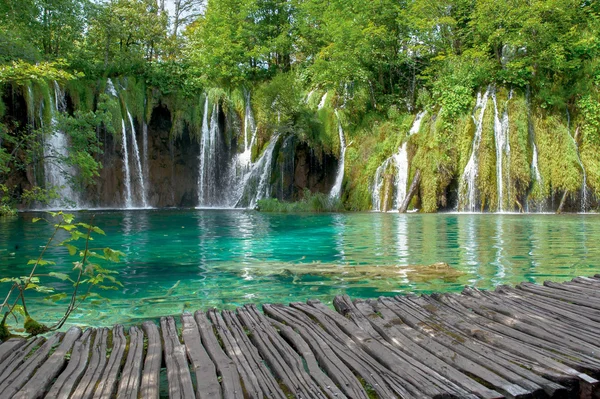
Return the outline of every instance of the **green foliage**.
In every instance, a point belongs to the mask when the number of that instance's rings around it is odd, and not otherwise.
[[[321,193],[312,193],[308,190],[303,191],[303,197],[300,201],[294,202],[282,202],[273,198],[258,200],[257,209],[262,212],[281,213],[300,213],[315,212],[319,213],[326,212],[338,212],[343,211],[344,207],[340,200],[330,198],[328,195]]]
[[[26,276],[0,278],[0,283],[5,283],[10,285],[7,296],[0,305],[0,313],[4,312],[0,327],[1,335],[6,336],[8,332],[7,319],[12,314],[16,319],[20,316],[24,317],[24,330],[31,335],[36,335],[59,329],[78,306],[89,297],[98,295],[92,289],[118,289],[123,285],[115,278],[116,271],[108,269],[106,265],[111,263],[119,262],[124,253],[107,248],[94,248],[89,245],[94,239],[94,235],[105,235],[104,231],[91,224],[80,222],[75,222],[75,217],[71,214],[60,212],[48,212],[51,219],[33,218],[32,223],[44,221],[54,226],[54,232],[42,250],[38,258],[30,260],[27,264],[32,266],[31,272]],[[48,300],[59,303],[66,299],[64,316],[54,324],[49,326],[33,319],[27,306],[27,293],[30,290],[46,295]],[[67,274],[50,271],[39,272],[52,267],[55,263],[42,258],[50,247],[64,247],[75,260],[71,273]],[[56,291],[54,286],[42,283],[42,279],[50,281],[54,279],[71,282],[73,288],[70,294],[65,291]],[[59,242],[56,234],[60,231],[66,232],[67,238]]]

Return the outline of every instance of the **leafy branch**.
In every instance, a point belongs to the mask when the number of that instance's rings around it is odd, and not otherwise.
[[[24,328],[27,333],[35,335],[60,329],[75,310],[89,297],[96,294],[91,291],[95,288],[102,289],[117,289],[123,285],[113,276],[118,272],[105,268],[101,263],[110,263],[119,262],[124,253],[107,248],[90,248],[90,241],[94,240],[93,235],[105,235],[104,231],[98,227],[93,225],[94,215],[88,223],[74,223],[74,215],[61,212],[48,212],[51,217],[59,220],[57,222],[43,218],[34,218],[31,222],[36,223],[43,220],[53,225],[54,229],[52,234],[37,259],[30,260],[27,264],[33,267],[27,276],[1,278],[0,283],[8,283],[12,285],[0,307],[0,314],[4,312],[0,327],[0,339],[6,339],[10,334],[6,323],[11,314],[17,322],[19,314],[24,318]],[[50,294],[47,299],[57,302],[69,298],[68,304],[62,317],[54,324],[48,325],[39,323],[32,318],[27,305],[27,294],[29,290],[45,294]],[[51,271],[44,273],[37,273],[40,267],[55,265],[55,262],[45,260],[44,256],[50,247],[65,247],[71,256],[80,258],[75,263],[71,273],[62,273]],[[73,288],[70,294],[66,292],[56,292],[54,287],[42,284],[41,279],[56,279],[72,283]],[[57,234],[60,230],[68,233],[68,238],[57,243]],[[76,246],[80,241],[84,241],[83,250]]]

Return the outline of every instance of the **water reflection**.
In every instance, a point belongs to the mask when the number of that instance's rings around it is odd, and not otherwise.
[[[559,280],[578,275],[600,273],[600,217],[596,215],[428,215],[372,214],[270,215],[247,211],[174,210],[172,211],[96,212],[95,223],[106,231],[107,237],[98,237],[93,246],[108,246],[126,253],[125,261],[115,267],[125,288],[120,291],[102,293],[111,300],[110,306],[88,303],[84,304],[73,320],[85,324],[134,321],[140,319],[208,307],[230,308],[249,302],[289,302],[316,298],[328,302],[337,294],[344,293],[357,297],[371,297],[402,292],[459,291],[465,283],[484,288],[526,280],[540,282],[551,277]],[[0,222],[0,268],[2,276],[18,276],[28,272],[27,261],[36,257],[52,231],[52,225],[31,222],[31,218],[40,214],[25,214]],[[465,274],[456,279],[419,280],[406,273],[410,266],[435,263],[444,261]],[[57,261],[56,271],[69,272],[73,261],[64,248],[52,248],[46,259]],[[79,211],[78,220],[87,222],[92,214]],[[53,282],[57,288],[66,288],[62,282]],[[52,314],[53,308],[47,306],[48,314]],[[7,290],[0,286],[0,294]]]

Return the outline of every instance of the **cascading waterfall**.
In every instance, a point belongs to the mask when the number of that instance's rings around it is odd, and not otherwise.
[[[126,120],[122,119],[122,142],[123,158],[122,160],[124,168],[125,192],[124,194],[125,198],[125,208],[132,208],[133,204],[132,196],[131,181],[131,176],[129,164],[129,159],[127,139],[127,133],[126,128],[125,121]]]
[[[199,183],[199,206],[211,206],[216,205],[217,187],[217,148],[219,132],[218,120],[219,108],[218,104],[214,104],[209,125],[208,120],[208,98],[206,98],[205,103],[202,130],[202,137],[199,161],[200,162]]]
[[[581,212],[587,212],[588,201],[587,178],[587,173],[584,165],[581,159],[581,157],[578,143],[577,142],[576,137],[571,134],[570,119],[570,114],[568,108],[566,108],[568,134],[572,141],[576,149],[577,159],[579,165],[582,171],[583,177],[581,192]]]
[[[318,103],[318,108],[319,110],[323,108],[325,105],[327,99],[328,93],[326,92],[322,97],[319,104]]]
[[[118,94],[112,81],[109,77],[107,80],[107,85],[106,89],[108,92],[110,94],[115,97],[118,97]]]
[[[249,206],[251,208],[255,208],[259,200],[269,197],[271,193],[270,190],[270,182],[271,178],[273,157],[275,148],[280,136],[279,134],[275,134],[272,138],[269,144],[260,158],[253,166],[251,171],[247,175],[244,180],[243,186],[247,189],[253,187],[252,180],[257,181],[257,186],[255,194],[250,201]]]
[[[149,180],[149,164],[148,141],[148,124],[144,121],[142,125],[142,138],[143,160],[142,166],[143,170],[143,177],[147,183]]]
[[[476,211],[477,203],[477,191],[476,182],[479,171],[479,150],[483,128],[483,119],[487,104],[490,92],[489,86],[484,94],[478,93],[476,105],[472,116],[476,129],[472,144],[471,155],[462,175],[459,188],[459,208],[472,212]],[[479,109],[479,116],[475,115]]]
[[[135,163],[137,175],[137,180],[139,184],[140,192],[140,196],[142,207],[147,208],[148,206],[147,202],[146,187],[144,177],[139,150],[137,142],[135,125],[132,117],[128,109],[127,113],[131,128],[132,142],[132,146],[133,152],[135,159]]]
[[[397,210],[405,198],[407,189],[409,169],[407,146],[406,139],[397,152],[386,160],[377,168],[373,185],[372,198],[373,210],[380,211],[387,211],[387,205],[389,201],[390,190],[385,189],[385,172],[392,167],[396,168],[394,179],[393,194],[394,198],[392,210]],[[422,111],[416,115],[415,119],[408,133],[409,137],[419,132],[422,121],[427,111]],[[383,198],[380,196],[383,190]]]
[[[57,190],[60,198],[51,202],[48,206],[53,207],[61,206],[65,203],[79,207],[79,199],[77,194],[72,188],[67,176],[74,176],[75,172],[74,168],[62,162],[69,156],[68,145],[69,145],[66,133],[58,128],[58,115],[66,111],[65,95],[56,81],[54,83],[54,100],[52,106],[51,134],[45,138],[44,153],[45,162],[44,167],[46,187],[52,187]]]
[[[343,128],[339,116],[337,109],[335,113],[338,120],[338,129],[340,144],[340,155],[336,177],[335,182],[330,192],[330,198],[335,199],[339,199],[341,194],[342,185],[344,176],[345,161],[346,143]]]
[[[505,181],[508,189],[510,188],[510,152],[509,129],[508,100],[501,120],[499,114],[495,88],[491,93],[494,106],[494,132],[496,152],[496,171],[497,189],[498,201],[497,212],[504,212],[504,193]],[[511,90],[508,99],[512,99],[513,91]],[[508,199],[510,202],[510,193],[508,192]],[[505,159],[508,164],[505,169]]]

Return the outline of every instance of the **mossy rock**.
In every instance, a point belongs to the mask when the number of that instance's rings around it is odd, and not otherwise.
[[[0,341],[6,341],[11,336],[10,332],[8,328],[5,324],[1,324],[0,327]]]
[[[50,330],[47,326],[36,321],[30,317],[28,316],[25,321],[24,326],[26,332],[31,335],[34,336],[38,335],[43,334],[50,331]]]

